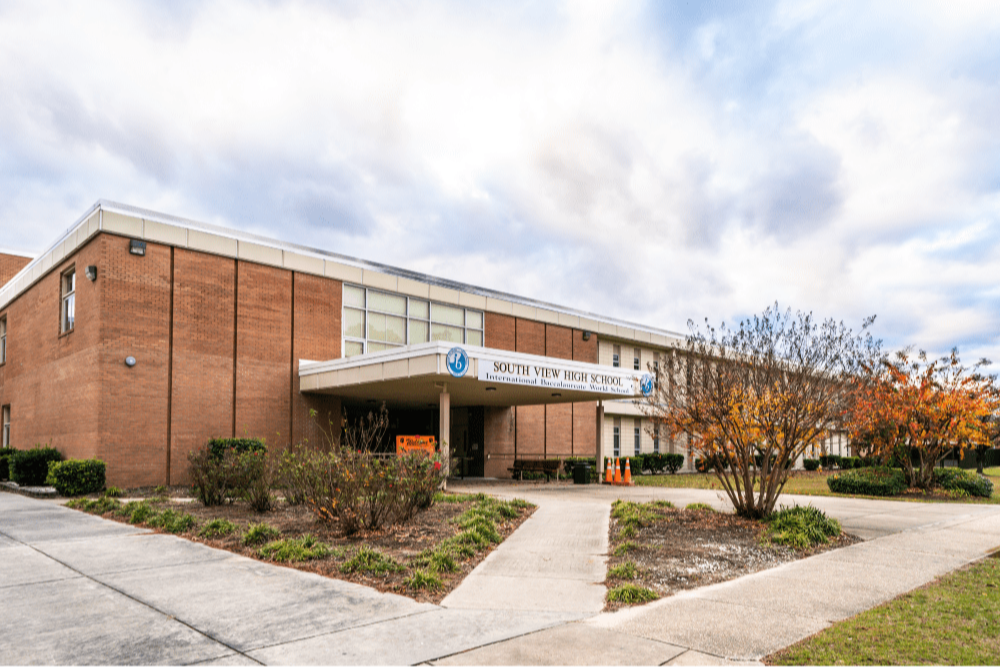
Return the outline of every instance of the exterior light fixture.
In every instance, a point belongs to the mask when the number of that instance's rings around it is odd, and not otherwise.
[[[550,395],[553,397],[561,397],[561,393],[557,392],[555,392]]]
[[[86,266],[85,273],[86,277],[92,282],[97,280],[97,266],[95,265]]]
[[[584,330],[582,333],[582,339],[585,341],[589,341],[591,337],[591,333],[590,331]]]
[[[486,386],[485,391],[490,392],[495,391],[498,389],[495,387],[487,387]]]
[[[134,367],[137,363],[136,359],[132,356],[127,356],[125,359],[125,365],[130,368]]]
[[[146,252],[146,242],[135,239],[130,239],[130,245],[129,250],[130,254],[141,256],[145,256]]]

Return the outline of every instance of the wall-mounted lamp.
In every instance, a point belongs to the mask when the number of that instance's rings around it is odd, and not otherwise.
[[[550,395],[553,397],[561,397],[561,393],[557,392],[555,392]]]
[[[130,368],[134,367],[137,363],[136,359],[132,356],[127,356],[125,359],[125,365]]]
[[[131,239],[130,242],[129,252],[134,255],[143,256],[146,254],[146,242],[135,239]]]
[[[486,386],[485,391],[490,392],[495,391],[498,389],[495,387],[487,387]]]
[[[86,277],[92,282],[96,281],[97,277],[97,269],[96,265],[91,265],[86,267],[85,272]]]
[[[585,341],[589,341],[591,337],[591,332],[589,331],[584,330],[582,333],[582,339]]]

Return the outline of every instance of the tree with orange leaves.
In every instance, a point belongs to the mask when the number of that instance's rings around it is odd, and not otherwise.
[[[788,477],[788,470],[809,447],[824,440],[829,432],[839,425],[853,386],[849,380],[863,367],[866,360],[878,357],[880,345],[866,330],[874,318],[868,319],[859,334],[832,320],[817,322],[811,314],[780,312],[776,304],[761,315],[742,321],[737,329],[708,327],[704,332],[692,328],[683,351],[651,370],[657,375],[654,390],[644,401],[644,413],[674,437],[685,434],[692,449],[711,464],[738,515],[759,519],[771,514]]]
[[[875,454],[885,462],[895,462],[901,466],[909,486],[927,490],[934,485],[934,466],[956,449],[963,455],[966,450],[990,443],[992,421],[998,410],[996,376],[986,375],[981,370],[991,362],[983,359],[970,368],[961,364],[957,350],[944,357],[932,360],[921,350],[914,358],[909,350],[904,350],[869,367],[855,378],[856,392],[846,420],[853,438],[870,442]]]

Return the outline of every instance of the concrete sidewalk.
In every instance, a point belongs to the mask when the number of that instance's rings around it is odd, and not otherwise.
[[[707,664],[755,660],[840,620],[927,582],[1000,546],[1000,506],[912,503],[815,497],[783,497],[783,503],[811,503],[841,520],[848,531],[867,538],[864,543],[613,614],[598,614],[610,505],[614,498],[728,504],[717,492],[699,490],[478,484],[462,488],[531,500],[540,506],[533,516],[447,598],[443,606],[423,604],[353,584],[251,560],[171,536],[157,534],[67,509],[54,502],[0,492],[0,664],[213,664],[418,664]]]
[[[813,504],[841,521],[845,530],[868,541],[727,582],[677,594],[651,604],[585,620],[498,643],[441,660],[438,664],[715,664],[756,661],[831,625],[929,582],[1000,547],[1000,506],[861,500],[827,497],[783,496],[781,504]],[[599,498],[608,504],[618,497],[641,501],[665,498],[680,507],[690,502],[707,502],[730,512],[729,500],[718,492],[687,489],[539,486],[528,488],[499,485],[476,490],[498,495],[523,497],[537,503],[564,501],[577,495],[589,502]]]
[[[0,664],[416,664],[585,617],[583,613],[445,609],[350,583],[255,561],[172,536],[159,534],[69,510],[54,502],[0,492]]]

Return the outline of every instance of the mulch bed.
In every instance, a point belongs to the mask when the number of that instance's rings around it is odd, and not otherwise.
[[[263,522],[281,532],[281,538],[296,538],[309,534],[330,545],[333,553],[325,558],[294,563],[272,563],[371,587],[383,592],[400,594],[422,602],[438,603],[453,590],[496,546],[491,546],[463,561],[456,560],[460,570],[453,573],[439,573],[444,587],[436,590],[421,589],[415,590],[405,584],[415,569],[409,562],[417,554],[458,533],[460,528],[450,520],[474,506],[473,502],[439,502],[419,513],[405,525],[390,526],[376,532],[360,532],[346,538],[336,522],[321,522],[306,506],[291,506],[279,501],[273,510],[263,514],[256,513],[242,500],[229,505],[206,507],[196,500],[185,501],[172,498],[154,503],[156,510],[170,509],[194,515],[198,526],[192,531],[177,536],[251,558],[262,560],[257,553],[258,546],[246,547],[241,544],[242,534],[250,524]],[[406,571],[381,575],[360,572],[344,573],[339,568],[362,545],[374,548],[406,566]],[[197,532],[205,523],[216,518],[225,519],[236,524],[240,530],[227,536],[215,538],[198,537]],[[497,529],[504,540],[531,515],[535,507],[521,508],[518,517],[498,524]],[[153,488],[127,491],[125,499],[144,497],[142,493]],[[124,518],[109,512],[103,518],[125,522]],[[177,492],[187,487],[176,487]]]
[[[631,561],[638,568],[638,577],[628,582],[612,579],[605,582],[609,589],[623,583],[631,583],[651,589],[662,598],[681,591],[718,583],[777,566],[782,563],[860,542],[860,538],[843,533],[826,544],[799,551],[784,546],[768,544],[762,539],[767,525],[731,514],[702,510],[678,509],[648,504],[649,508],[658,515],[656,519],[643,526],[634,537],[626,539],[620,535],[621,527],[616,519],[611,520],[609,568]],[[615,549],[630,540],[637,548],[616,556]],[[628,605],[607,601],[605,611],[612,611]]]

